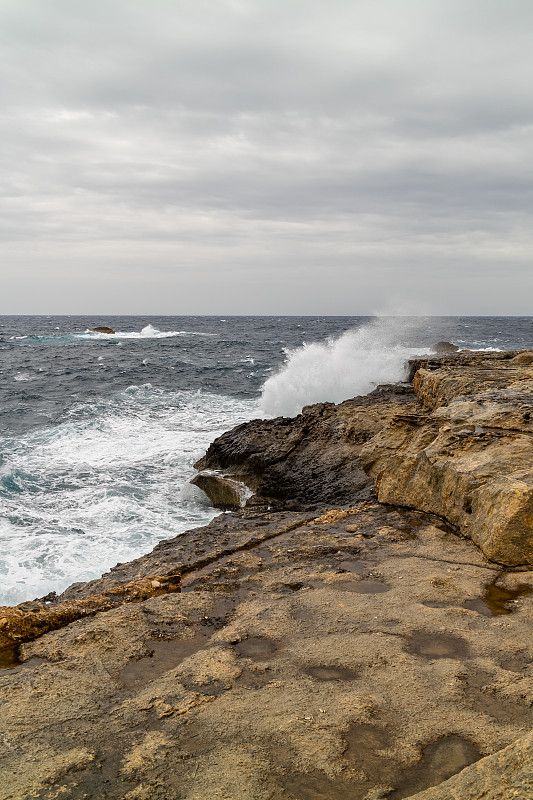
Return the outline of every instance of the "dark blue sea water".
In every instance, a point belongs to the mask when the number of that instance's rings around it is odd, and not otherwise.
[[[378,383],[403,379],[405,360],[443,339],[471,349],[519,349],[533,347],[533,318],[383,318],[375,320],[358,317],[24,317],[0,317],[0,603],[18,602],[97,576],[117,562],[134,558],[150,550],[160,540],[205,523],[216,514],[202,494],[188,484],[194,462],[218,434],[254,416],[295,415],[303,405],[324,400],[338,401],[370,390]],[[92,333],[89,328],[105,324],[117,330],[116,336]]]

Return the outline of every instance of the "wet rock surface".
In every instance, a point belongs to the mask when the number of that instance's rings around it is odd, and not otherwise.
[[[180,587],[87,616],[20,646],[20,665],[1,669],[0,798],[187,798],[267,799],[407,797],[444,780],[476,759],[477,776],[485,759],[526,735],[533,725],[533,653],[530,633],[533,599],[522,587],[533,587],[533,573],[502,569],[490,563],[470,541],[456,537],[437,517],[366,502],[341,510],[330,509],[316,516],[283,512],[265,516],[248,511],[220,516],[200,533],[193,531],[182,537],[181,564],[189,564]],[[510,614],[489,616],[464,607],[465,601],[483,597],[494,580],[515,594]],[[101,591],[120,576],[131,578],[146,568],[150,573],[162,555],[154,553],[91,584]],[[352,591],[356,582],[386,586],[387,591]],[[161,549],[179,562],[180,539]],[[204,551],[196,569],[191,560],[201,541]],[[461,798],[482,797],[469,789]]]
[[[245,484],[255,493],[244,509],[217,517],[210,525],[161,543],[148,556],[117,566],[100,579],[0,612],[0,798],[147,800],[391,800],[410,797],[420,800],[530,800],[533,795],[532,737],[533,717],[533,572],[515,556],[532,530],[523,501],[518,536],[508,535],[498,552],[513,553],[499,564],[463,519],[495,519],[489,500],[476,500],[476,492],[495,492],[501,478],[517,481],[517,462],[527,483],[530,362],[515,353],[477,356],[459,353],[412,364],[417,398],[409,387],[386,388],[337,406],[319,404],[292,420],[254,421],[219,438],[199,465]],[[424,507],[406,475],[424,458],[430,464],[424,497],[432,498]],[[373,480],[380,496],[395,470],[407,493],[393,504],[376,500]],[[477,427],[490,432],[489,446],[480,450]],[[452,432],[455,437],[445,452],[434,441]],[[498,457],[506,472],[496,472]]]
[[[373,484],[363,469],[359,456],[363,444],[377,433],[399,411],[407,412],[417,402],[411,385],[381,387],[370,395],[346,401],[338,405],[324,403],[307,407],[295,418],[280,417],[272,420],[257,420],[241,425],[217,438],[209,448],[205,456],[195,465],[202,477],[208,469],[212,477],[209,485],[200,476],[200,485],[216,506],[225,487],[216,488],[217,473],[221,483],[228,478],[247,485],[253,494],[246,506],[301,509],[315,508],[320,504],[349,504],[371,497]]]

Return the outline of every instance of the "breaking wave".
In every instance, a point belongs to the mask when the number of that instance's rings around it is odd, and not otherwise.
[[[184,336],[196,336],[209,337],[216,336],[216,333],[209,333],[183,330],[175,331],[161,331],[150,324],[142,328],[141,332],[133,331],[117,331],[113,334],[109,334],[97,332],[88,329],[83,334],[75,334],[76,338],[105,339],[114,339],[118,338],[133,339],[157,339]]]
[[[340,402],[351,397],[367,394],[380,384],[400,381],[405,378],[406,363],[409,358],[427,349],[406,343],[413,339],[420,322],[412,318],[379,317],[355,330],[349,330],[337,338],[331,338],[324,342],[307,344],[286,352],[286,362],[280,371],[266,380],[262,388],[261,407],[265,414],[292,416],[298,414],[305,405],[321,402]]]

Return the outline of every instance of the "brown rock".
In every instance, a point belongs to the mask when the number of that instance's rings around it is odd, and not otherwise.
[[[411,796],[408,800],[530,800],[533,796],[533,732],[519,739],[497,753],[480,760],[438,786],[426,790]]]
[[[476,543],[490,559],[506,565],[533,565],[533,381],[533,369],[517,365],[515,359],[500,359],[454,365],[430,364],[419,369],[414,376],[415,391],[424,406],[433,412],[396,416],[387,427],[366,444],[361,453],[363,464],[375,481],[380,501],[406,506],[439,514]]]
[[[444,341],[440,341],[430,347],[433,353],[440,354],[447,354],[459,351],[459,347],[450,342]]]
[[[115,330],[109,327],[104,326],[101,326],[90,329],[94,332],[102,333],[107,334],[115,334],[116,332]]]
[[[253,493],[244,482],[232,477],[223,475],[213,470],[205,470],[200,472],[191,479],[190,483],[201,489],[209,498],[214,506],[223,509],[234,509],[243,507]]]

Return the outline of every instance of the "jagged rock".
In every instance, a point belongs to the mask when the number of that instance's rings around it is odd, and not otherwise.
[[[486,359],[480,368],[479,363],[419,369],[414,376],[414,386],[421,403],[433,412],[397,416],[363,448],[361,455],[364,466],[375,481],[380,501],[437,513],[474,541],[491,560],[508,565],[533,565],[533,369],[519,365],[512,359]]]
[[[340,404],[324,403],[304,408],[302,413],[294,418],[279,417],[271,420],[256,420],[240,425],[216,439],[210,446],[205,456],[195,465],[196,469],[216,471],[218,484],[222,475],[245,484],[255,494],[247,503],[296,508],[315,507],[318,503],[350,504],[370,496],[372,482],[362,468],[359,455],[362,444],[377,433],[396,412],[410,408],[415,399],[411,386],[381,387],[369,396],[350,400]],[[210,481],[209,490],[215,487]],[[194,484],[204,487],[193,479]]]
[[[440,341],[431,346],[432,353],[441,354],[446,354],[455,352],[459,351],[460,348],[452,343],[445,341]]]
[[[90,329],[94,332],[102,333],[107,334],[115,334],[116,332],[115,330],[109,327],[104,326],[100,326]]]

